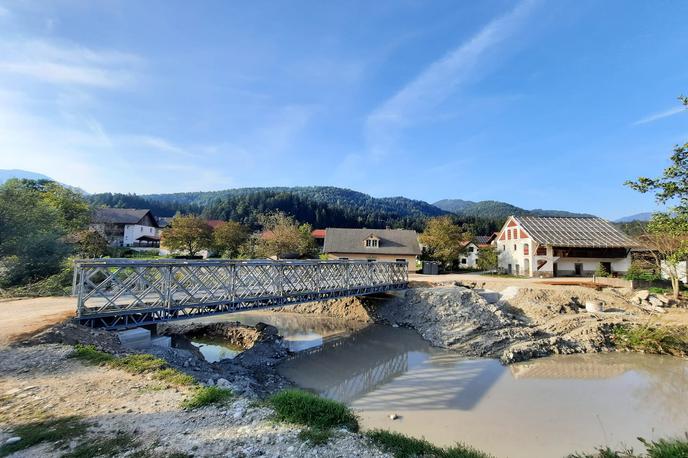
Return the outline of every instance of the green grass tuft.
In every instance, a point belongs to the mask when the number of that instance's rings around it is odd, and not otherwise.
[[[324,445],[329,441],[332,436],[332,430],[330,429],[306,428],[299,432],[298,437],[301,441],[308,442],[312,445]]]
[[[110,362],[114,360],[115,356],[99,350],[93,345],[89,345],[75,344],[73,352],[71,356],[72,357],[91,364],[102,364]]]
[[[100,438],[83,442],[71,451],[61,456],[61,458],[80,458],[103,457],[113,457],[123,452],[129,451],[136,448],[140,445],[130,433],[118,432],[114,437]]]
[[[400,433],[377,429],[366,432],[366,436],[384,451],[392,454],[397,458],[429,457],[444,458],[489,458],[492,456],[468,446],[458,444],[452,447],[442,448],[434,445],[426,440],[409,437]]]
[[[93,345],[84,345],[78,344],[74,346],[73,357],[89,364],[98,364],[120,369],[133,374],[141,374],[148,373],[152,374],[153,378],[167,383],[182,386],[188,386],[195,385],[196,381],[193,377],[175,369],[170,367],[165,360],[161,359],[149,354],[134,354],[118,357],[99,350]]]
[[[660,439],[656,441],[647,441],[642,438],[638,438],[646,447],[649,458],[688,458],[688,434],[687,432],[684,438]]]
[[[194,385],[197,383],[194,377],[172,368],[167,368],[158,371],[154,373],[153,378],[161,381],[175,385],[184,386],[189,386]]]
[[[634,351],[640,351],[648,353],[665,354],[680,356],[688,354],[688,332],[684,329],[665,327],[661,328],[657,328],[649,326],[638,326],[620,325],[613,328],[612,339],[616,347]]]
[[[117,358],[110,362],[110,365],[115,368],[119,368],[133,374],[140,374],[160,371],[168,367],[166,361],[149,354],[133,354],[118,358]]]
[[[12,435],[20,437],[20,441],[13,444],[7,444],[0,447],[0,457],[4,457],[16,452],[44,442],[63,442],[81,436],[86,432],[88,425],[80,417],[73,416],[36,421],[16,426],[12,429]]]
[[[187,409],[193,409],[216,403],[222,403],[234,396],[231,390],[209,385],[208,387],[199,387],[191,396],[182,402],[182,408]]]
[[[300,390],[284,390],[272,396],[269,400],[271,407],[275,410],[278,420],[304,425],[312,428],[324,430],[335,427],[344,427],[354,432],[358,431],[359,427],[357,418],[349,408],[338,402],[322,398],[316,395]]]

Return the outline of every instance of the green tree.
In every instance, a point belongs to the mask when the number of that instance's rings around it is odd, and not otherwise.
[[[308,224],[303,224],[299,225],[295,219],[281,212],[264,214],[260,218],[263,228],[262,234],[256,238],[255,249],[255,255],[259,257],[284,257],[288,256],[313,257],[317,254],[317,246],[314,239],[311,234],[313,228]]]
[[[420,236],[420,241],[427,249],[427,253],[430,258],[441,262],[446,266],[451,266],[465,250],[465,243],[472,239],[472,235],[461,226],[455,223],[451,216],[442,216],[429,219],[426,224],[425,229]]]
[[[199,251],[212,247],[212,230],[206,219],[193,215],[184,216],[177,214],[171,221],[169,226],[163,230],[161,238],[161,244],[173,251],[179,251],[191,257],[196,256]]]
[[[84,258],[96,258],[105,256],[108,251],[108,242],[99,232],[90,229],[87,229],[76,232],[73,238],[77,248],[77,256]]]
[[[5,287],[33,282],[57,273],[61,269],[63,260],[70,254],[71,249],[67,239],[70,234],[86,226],[90,214],[88,206],[80,195],[63,187],[56,183],[43,180],[26,180],[10,179],[0,187],[0,286]]]
[[[671,157],[671,165],[665,169],[661,177],[655,178],[641,177],[634,181],[626,181],[626,185],[642,193],[655,192],[656,200],[659,204],[678,203],[669,212],[655,213],[647,226],[645,234],[641,235],[640,239],[651,251],[658,269],[671,280],[674,299],[678,299],[680,286],[679,263],[688,260],[688,143],[674,147],[674,152]],[[688,97],[679,97],[684,106],[688,107]]]
[[[240,253],[240,249],[244,243],[248,240],[249,236],[248,228],[242,224],[235,221],[228,221],[216,227],[213,231],[213,246],[216,251],[225,257],[236,258]]]
[[[484,270],[496,270],[498,266],[498,253],[494,246],[490,246],[480,247],[478,252],[477,265],[479,269]]]

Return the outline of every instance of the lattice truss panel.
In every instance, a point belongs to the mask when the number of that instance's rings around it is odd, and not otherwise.
[[[97,260],[80,260],[75,262],[74,293],[77,297],[78,317],[94,320],[89,324],[110,327],[161,321],[178,318],[320,300],[351,295],[367,294],[405,288],[408,280],[405,262],[325,261],[242,261],[220,260],[194,261],[171,260],[140,261],[116,259]]]

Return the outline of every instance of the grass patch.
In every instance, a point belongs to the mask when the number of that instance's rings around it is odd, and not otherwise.
[[[332,436],[332,429],[307,428],[300,431],[298,435],[299,439],[305,442],[308,442],[312,445],[324,445],[329,441]]]
[[[656,441],[649,441],[639,437],[638,440],[645,446],[646,452],[637,454],[631,449],[619,451],[612,450],[609,447],[599,448],[592,454],[584,454],[578,453],[572,454],[567,458],[688,458],[688,432],[684,438],[678,438],[660,439]]]
[[[76,344],[74,347],[74,351],[71,356],[84,362],[92,364],[102,364],[110,362],[114,360],[115,356],[99,350],[93,345],[88,345]]]
[[[614,328],[612,334],[612,339],[616,347],[628,350],[659,354],[668,354],[678,356],[683,356],[688,354],[688,332],[684,329],[666,327],[660,328],[649,326],[639,326],[619,325]]]
[[[139,444],[131,433],[119,432],[113,437],[105,438],[100,438],[93,440],[89,440],[80,444],[71,451],[61,456],[61,458],[80,458],[103,457],[111,457],[116,456],[121,453],[127,451],[137,448]]]
[[[7,444],[0,447],[0,457],[4,457],[16,452],[44,442],[63,442],[85,434],[88,426],[80,417],[72,416],[37,421],[20,425],[13,428],[11,435],[21,437],[20,441],[13,444]]]
[[[134,354],[118,357],[99,350],[93,345],[84,345],[78,344],[74,346],[74,351],[72,357],[87,363],[92,364],[106,365],[113,368],[121,369],[132,374],[139,374],[150,373],[154,379],[162,381],[173,385],[188,386],[195,385],[196,381],[193,377],[168,366],[166,361],[149,354]]]
[[[278,420],[304,425],[316,429],[325,430],[335,427],[344,427],[354,432],[358,431],[359,427],[357,418],[349,408],[338,402],[322,398],[316,395],[300,390],[284,390],[272,396],[269,400],[271,407],[275,410]]]
[[[426,440],[413,438],[399,433],[379,429],[366,432],[366,436],[370,438],[375,444],[385,451],[392,454],[397,458],[429,457],[446,458],[489,458],[492,456],[473,448],[460,444],[446,448],[436,446]]]
[[[200,387],[188,398],[183,401],[181,406],[185,409],[193,409],[212,404],[221,403],[233,397],[233,394],[231,390],[213,386],[208,386],[206,387]]]

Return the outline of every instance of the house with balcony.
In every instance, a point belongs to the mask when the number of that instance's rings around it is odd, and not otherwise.
[[[521,276],[536,277],[592,276],[600,265],[612,276],[624,275],[631,265],[631,250],[639,246],[636,242],[607,221],[597,217],[558,217],[510,216],[497,236],[497,248],[499,255],[499,268],[502,272]]]
[[[93,213],[90,228],[100,233],[107,241],[110,246],[117,247],[150,248],[158,248],[160,244],[160,229],[156,219],[149,209],[107,208],[98,208]]]

